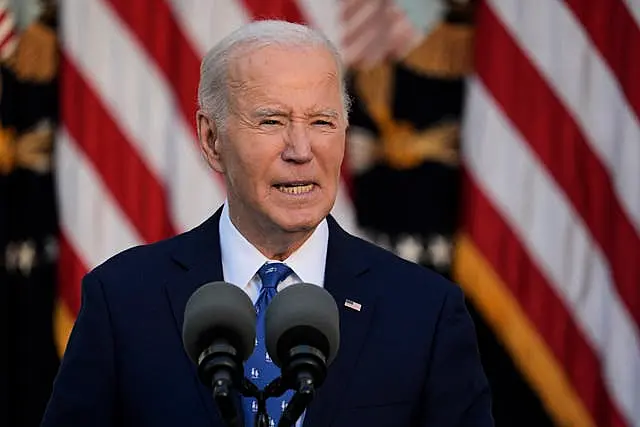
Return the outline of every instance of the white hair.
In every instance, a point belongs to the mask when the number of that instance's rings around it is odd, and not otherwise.
[[[228,35],[211,49],[202,60],[200,71],[200,78],[198,90],[198,103],[201,110],[215,121],[218,127],[223,128],[225,119],[228,112],[228,73],[230,62],[235,59],[234,54],[238,48],[255,50],[272,45],[277,45],[291,47],[324,47],[330,52],[335,60],[343,103],[343,112],[346,121],[348,116],[351,102],[346,89],[344,68],[337,48],[321,33],[307,26],[285,21],[271,20],[251,21]]]

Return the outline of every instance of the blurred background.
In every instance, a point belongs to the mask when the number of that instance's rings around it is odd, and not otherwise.
[[[350,231],[455,280],[464,289],[476,325],[482,360],[494,393],[495,426],[640,427],[640,0],[65,0],[0,0],[0,290],[2,294],[3,384],[2,414],[7,426],[38,426],[80,302],[80,278],[90,269],[125,248],[165,238],[195,226],[211,215],[224,199],[222,181],[208,170],[196,147],[194,122],[200,59],[208,49],[230,31],[252,19],[279,18],[312,24],[339,46],[349,70],[349,89],[354,100],[342,187],[333,215]]]

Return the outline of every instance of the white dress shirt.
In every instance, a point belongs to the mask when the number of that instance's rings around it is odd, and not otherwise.
[[[227,202],[225,202],[220,218],[219,227],[222,265],[224,281],[242,288],[251,299],[254,304],[257,300],[261,286],[261,282],[257,273],[260,267],[266,262],[272,262],[255,248],[237,229],[230,220]],[[292,274],[277,286],[278,292],[291,284],[303,282],[317,285],[323,287],[328,240],[328,226],[325,218],[316,228],[307,241],[283,262],[293,270]]]

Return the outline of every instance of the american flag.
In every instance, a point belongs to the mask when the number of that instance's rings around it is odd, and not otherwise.
[[[361,304],[358,303],[354,301],[347,299],[344,304],[344,306],[359,312],[362,308]]]
[[[488,0],[478,4],[475,75],[470,82],[462,153],[465,167],[464,225],[456,254],[456,271],[461,284],[492,324],[560,426],[640,426],[640,53],[640,0]],[[201,223],[224,201],[224,183],[208,169],[198,150],[195,131],[196,91],[201,56],[222,37],[250,19],[277,17],[314,25],[340,46],[348,63],[365,63],[402,55],[405,43],[387,40],[382,54],[370,28],[398,28],[390,33],[413,44],[415,33],[388,1],[300,0],[69,0],[61,3],[61,122],[56,151],[57,181],[62,235],[60,245],[60,297],[57,314],[57,340],[62,352],[80,303],[80,281],[87,271],[123,249],[168,237]],[[333,213],[347,230],[358,232],[351,201],[344,185]]]
[[[462,285],[488,318],[558,424],[562,426],[640,426],[640,0],[487,0],[478,4],[475,49],[475,68],[467,97],[462,152],[465,170],[465,199],[464,224],[457,250],[457,275]]]

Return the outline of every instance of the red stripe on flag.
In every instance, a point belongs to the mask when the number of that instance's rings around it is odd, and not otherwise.
[[[342,21],[347,22],[351,20],[366,4],[372,4],[374,3],[379,4],[381,0],[341,0],[341,15]]]
[[[477,13],[483,29],[477,32],[476,70],[490,92],[565,193],[589,229],[591,234],[602,250],[611,268],[613,278],[619,293],[637,325],[640,326],[640,270],[640,239],[622,208],[614,192],[610,176],[597,156],[592,151],[574,120],[539,73],[509,35],[502,24],[486,4],[482,3]]]
[[[384,43],[390,34],[384,32],[393,28],[386,18],[385,11],[382,7],[377,6],[366,19],[359,22],[357,26],[353,26],[351,22],[343,21],[348,24],[349,28],[342,40],[343,46],[350,46],[356,43],[363,35],[367,35],[369,42],[377,44]],[[374,47],[369,46],[363,50],[380,49],[385,49],[385,46],[380,46]]]
[[[75,317],[79,312],[81,304],[81,282],[84,276],[88,271],[78,255],[63,233],[59,239],[59,251],[58,274],[59,283],[58,290],[58,295]]]
[[[13,41],[16,37],[15,33],[12,31],[11,31],[2,39],[0,41],[0,50],[4,49],[7,44]]]
[[[300,23],[304,23],[307,21],[295,0],[271,0],[267,1],[261,0],[243,0],[242,2],[247,10],[252,16],[254,20],[273,19],[280,19],[292,22]]]
[[[618,81],[624,94],[635,113],[636,117],[640,120],[640,29],[622,0],[565,0],[566,3],[581,22],[589,34],[593,42],[604,58]]]
[[[164,189],[140,156],[137,150],[132,146],[91,89],[68,58],[64,54],[61,63],[61,98],[62,118],[70,134],[87,156],[109,190],[113,195],[121,208],[146,242],[153,242],[175,234],[175,228],[171,225]]]
[[[197,89],[199,80],[200,64],[200,58],[182,31],[172,11],[167,5],[165,1],[151,0],[137,0],[133,2],[126,0],[107,0],[114,10],[127,25],[163,74],[166,82],[171,88],[186,122],[196,139],[195,119],[197,108]]]
[[[596,355],[584,338],[567,309],[558,297],[550,284],[532,261],[523,245],[469,176],[464,175],[463,184],[465,199],[463,228],[517,299],[520,305],[565,370],[576,391],[593,417],[597,425],[616,427],[622,427],[626,425],[620,413],[614,405],[606,389],[601,373],[601,365]]]

